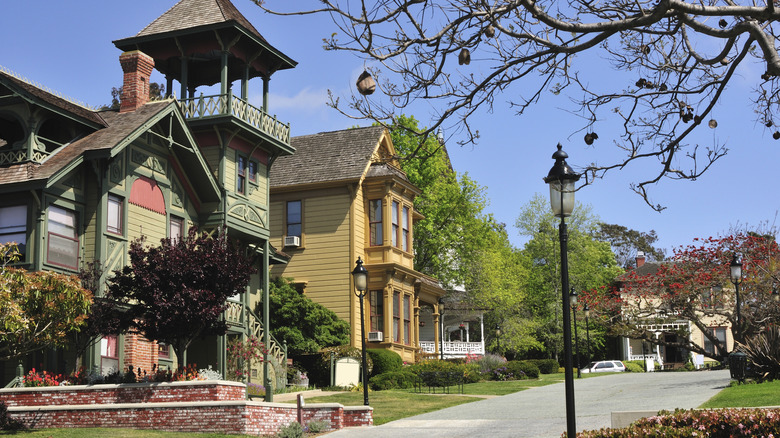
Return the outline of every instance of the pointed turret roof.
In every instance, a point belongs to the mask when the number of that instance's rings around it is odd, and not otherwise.
[[[262,40],[266,41],[254,27],[237,9],[229,0],[181,0],[134,36],[141,37],[179,31],[192,28],[234,21]]]

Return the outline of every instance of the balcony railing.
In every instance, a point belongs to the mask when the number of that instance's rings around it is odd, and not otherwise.
[[[462,357],[466,357],[467,354],[485,355],[484,344],[481,342],[471,342],[451,341],[449,342],[443,342],[443,350],[445,358]],[[432,354],[437,352],[437,343],[433,341],[420,341],[420,345],[422,352]]]
[[[184,117],[189,120],[204,119],[209,117],[232,116],[243,121],[269,136],[286,145],[290,145],[290,126],[279,121],[273,116],[266,114],[263,110],[252,105],[230,93],[222,95],[204,96],[188,99],[183,99],[179,101]]]

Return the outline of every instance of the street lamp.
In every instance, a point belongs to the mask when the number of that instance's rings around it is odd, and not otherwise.
[[[564,350],[565,388],[567,424],[567,437],[576,437],[576,424],[572,362],[571,328],[569,300],[569,284],[567,246],[568,236],[565,217],[570,216],[574,207],[575,182],[580,178],[566,162],[567,154],[562,150],[562,146],[558,143],[557,150],[551,157],[556,161],[544,181],[549,184],[551,205],[554,215],[561,219],[559,227],[559,236],[561,251],[561,278]]]
[[[438,300],[439,309],[440,329],[439,338],[440,336],[440,360],[444,360],[443,340],[444,334],[444,300],[442,296]]]
[[[362,348],[361,352],[362,366],[362,376],[364,396],[364,405],[369,406],[368,389],[366,348],[365,322],[364,313],[364,296],[365,298],[368,282],[368,272],[363,265],[363,262],[359,256],[354,269],[351,273],[353,276],[356,296],[359,297],[361,325],[361,336]]]
[[[497,340],[497,352],[500,356],[501,353],[500,346],[500,338],[501,332],[500,325],[496,324],[495,329],[496,336]]]
[[[734,336],[735,340],[737,339],[736,333],[738,333],[741,339],[741,318],[739,289],[739,285],[742,280],[742,264],[737,254],[734,252],[730,267],[730,275],[731,281],[735,286],[736,310],[736,328]]]
[[[587,346],[586,350],[587,354],[587,362],[589,365],[591,358],[590,346],[589,329],[589,318],[590,310],[588,305],[586,301],[583,307],[586,324],[586,330],[587,342],[586,346]]]
[[[572,287],[570,297],[570,304],[572,308],[574,324],[575,344],[576,359],[577,369],[577,378],[581,378],[581,363],[579,351],[578,335],[577,324],[577,318],[576,314],[577,302],[578,301],[577,296],[576,290]]]

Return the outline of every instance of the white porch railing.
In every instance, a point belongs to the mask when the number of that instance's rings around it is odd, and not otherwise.
[[[471,342],[451,341],[449,342],[443,342],[443,347],[444,357],[447,358],[466,357],[467,354],[485,355],[484,343],[480,342]],[[421,352],[432,354],[437,352],[437,343],[433,341],[420,341]]]

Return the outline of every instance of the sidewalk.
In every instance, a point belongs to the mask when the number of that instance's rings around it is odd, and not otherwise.
[[[327,434],[328,438],[395,438],[401,436],[405,438],[471,438],[484,436],[514,438],[559,438],[566,428],[565,396],[564,383],[558,383],[486,400],[465,404],[395,421],[379,426],[345,429]],[[728,385],[730,380],[728,369],[717,371],[638,373],[623,373],[584,379],[575,379],[575,407],[578,431],[611,427],[611,413],[622,411],[651,411],[696,408]]]

